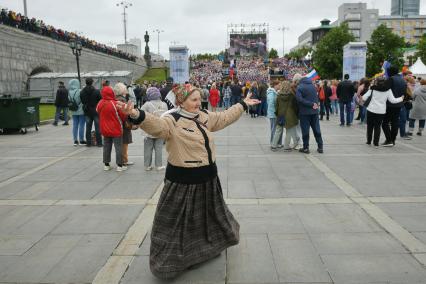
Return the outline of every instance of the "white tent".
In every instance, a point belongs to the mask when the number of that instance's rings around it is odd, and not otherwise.
[[[417,60],[409,69],[413,74],[415,76],[419,77],[426,78],[426,66],[419,57]]]

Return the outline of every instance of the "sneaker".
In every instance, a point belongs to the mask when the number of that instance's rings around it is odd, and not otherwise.
[[[294,150],[299,150],[302,146],[299,144],[295,144],[293,147]]]
[[[413,133],[411,132],[407,132],[406,135],[409,136],[413,136]]]
[[[55,122],[51,124],[54,126],[58,126],[58,124],[59,123]]]
[[[404,140],[412,140],[412,137],[407,135],[406,135],[402,137]]]
[[[299,150],[300,153],[309,154],[310,153],[309,149],[301,148]]]
[[[350,127],[351,127],[352,124],[350,123],[345,126]]]
[[[294,149],[290,148],[284,148],[283,151],[286,152],[290,152]]]
[[[149,167],[145,167],[145,171],[150,171],[154,168],[151,166],[147,166]]]
[[[117,166],[117,167],[116,171],[119,172],[121,172],[127,170],[127,167],[123,165],[124,166],[119,167],[121,166]]]
[[[394,145],[395,144],[389,141],[386,141],[380,145],[384,146],[382,147],[393,147]]]
[[[281,144],[276,147],[278,148],[283,148],[285,146]]]
[[[82,145],[86,145],[87,143],[87,142],[83,140],[82,142],[81,140],[79,144]]]
[[[318,148],[317,151],[318,153],[323,154],[324,152],[322,148]]]
[[[130,161],[128,161],[125,165],[127,166],[134,165],[134,162]]]
[[[422,132],[418,132],[416,133],[418,136],[422,136]]]
[[[167,167],[163,166],[159,166],[161,167],[156,167],[156,170],[159,171],[163,170]]]
[[[366,142],[366,145],[371,146],[371,142]]]
[[[66,126],[70,124],[67,122],[63,123],[62,125]]]
[[[374,145],[374,147],[375,149],[379,149],[379,145]]]
[[[111,170],[111,166],[109,165],[104,165],[104,171],[108,171]]]
[[[79,142],[77,140],[73,142],[75,143],[72,145],[77,146],[79,145]]]
[[[340,124],[341,127],[344,127],[344,124]]]
[[[278,150],[277,147],[271,147],[271,151],[276,152]]]

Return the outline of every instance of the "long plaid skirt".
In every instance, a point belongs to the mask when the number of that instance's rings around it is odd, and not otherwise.
[[[209,181],[201,184],[183,184],[172,182],[166,179],[165,183],[156,211],[151,236],[150,259],[150,269],[155,276],[165,279],[176,277],[189,267],[215,257],[228,247],[238,244],[239,240],[239,225],[225,203],[223,197],[219,178],[217,176]]]

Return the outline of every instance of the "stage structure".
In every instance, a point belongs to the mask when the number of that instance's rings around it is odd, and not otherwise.
[[[177,45],[169,47],[170,59],[170,75],[174,80],[175,83],[184,83],[189,80],[189,54],[187,46]]]
[[[269,24],[265,23],[261,24],[227,24],[227,45],[226,49],[228,49],[230,57],[247,57],[258,56],[263,57],[267,56],[269,35]]]

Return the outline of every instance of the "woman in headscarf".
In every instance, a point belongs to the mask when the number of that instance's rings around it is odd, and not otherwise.
[[[163,190],[157,208],[151,233],[150,266],[152,273],[159,278],[174,278],[190,267],[208,260],[217,256],[228,247],[238,244],[239,240],[239,225],[225,203],[219,178],[217,172],[213,133],[226,127],[239,119],[244,111],[248,106],[261,103],[249,96],[243,101],[222,112],[211,112],[204,110],[200,110],[202,90],[188,86],[181,86],[174,91],[178,107],[176,111],[165,115],[160,118],[144,111],[135,109],[132,103],[128,104],[119,103],[119,107],[124,113],[129,114],[134,124],[139,124],[143,130],[153,136],[165,139],[168,158]]]

